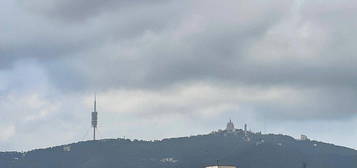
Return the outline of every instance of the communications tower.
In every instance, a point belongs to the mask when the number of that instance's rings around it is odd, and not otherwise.
[[[98,120],[97,115],[98,117],[98,114],[96,108],[96,96],[95,94],[94,101],[94,109],[92,113],[91,114],[91,124],[93,128],[93,140],[96,140],[96,132]]]
[[[247,130],[248,132],[247,128],[247,124],[244,124],[244,135],[247,136]]]

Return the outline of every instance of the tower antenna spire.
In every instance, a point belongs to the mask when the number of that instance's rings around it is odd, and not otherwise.
[[[97,115],[98,117],[98,113],[96,107],[96,94],[95,92],[94,99],[94,108],[92,113],[91,114],[92,119],[91,122],[93,129],[93,140],[96,140],[96,132],[98,120]]]
[[[94,95],[94,112],[96,112],[96,92]]]

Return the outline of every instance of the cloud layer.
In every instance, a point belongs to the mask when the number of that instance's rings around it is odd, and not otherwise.
[[[0,137],[0,144],[4,144],[5,149],[23,149],[79,140],[79,132],[88,128],[87,119],[91,104],[91,94],[96,90],[101,97],[105,123],[102,136],[115,137],[117,132],[124,132],[119,136],[150,138],[191,134],[216,128],[228,118],[233,117],[240,122],[250,122],[255,124],[257,129],[277,130],[288,133],[288,131],[279,129],[279,124],[266,125],[261,123],[281,122],[291,126],[292,134],[300,132],[296,123],[307,123],[311,128],[314,122],[335,122],[338,127],[343,127],[338,122],[356,123],[357,112],[354,105],[357,100],[356,87],[357,82],[356,53],[354,45],[357,33],[353,28],[357,26],[357,21],[349,18],[357,14],[355,1],[283,0],[261,1],[228,0],[222,1],[209,0],[187,1],[133,1],[125,0],[115,1],[81,0],[77,1],[61,0],[9,1],[1,1],[0,20],[1,27],[0,37],[0,108],[5,109],[3,117],[8,121],[0,126],[6,133]],[[17,139],[44,134],[52,134],[68,130],[61,142],[51,138],[45,141],[34,141],[27,146],[20,146],[25,143]],[[160,135],[150,131],[146,134],[132,134],[132,129],[144,129],[150,126],[166,134]],[[337,138],[328,140],[356,147],[357,145]],[[141,120],[146,126],[133,126],[133,120]],[[41,125],[52,126],[54,130],[43,128],[36,130]],[[187,133],[190,126],[199,128]],[[170,129],[161,128],[160,124],[167,125]],[[107,128],[118,123],[118,127]],[[177,121],[169,119],[177,116]],[[313,131],[309,132],[326,137]],[[307,131],[307,126],[300,129]],[[30,134],[28,128],[33,128]]]

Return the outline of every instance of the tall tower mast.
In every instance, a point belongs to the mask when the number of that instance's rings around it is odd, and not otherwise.
[[[244,135],[247,136],[247,124],[244,124]]]
[[[91,120],[92,118],[91,122],[93,129],[93,140],[96,140],[96,130],[98,121],[98,117],[97,119],[98,114],[96,108],[96,96],[95,94],[94,101],[94,109],[92,113],[91,114]]]

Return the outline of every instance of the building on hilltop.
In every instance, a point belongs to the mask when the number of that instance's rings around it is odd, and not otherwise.
[[[301,141],[309,141],[309,138],[305,135],[301,135],[300,138]]]
[[[244,135],[247,136],[248,136],[247,124],[244,124]]]
[[[235,129],[234,125],[231,121],[230,119],[229,122],[228,122],[225,130],[231,132],[235,131]]]
[[[70,152],[71,150],[71,146],[64,146],[63,149],[64,152]]]

